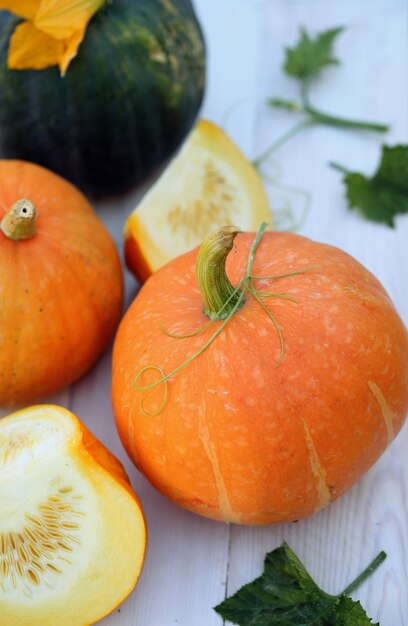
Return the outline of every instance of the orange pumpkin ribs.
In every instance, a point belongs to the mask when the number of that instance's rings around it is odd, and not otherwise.
[[[119,322],[122,308],[122,269],[113,240],[83,195],[67,181],[39,166],[25,162],[2,160],[0,164],[0,331],[1,335],[0,366],[0,405],[12,405],[32,402],[48,395],[73,382],[91,366],[110,340]]]
[[[263,524],[293,520],[315,513],[346,492],[372,466],[402,428],[408,407],[408,338],[406,330],[384,288],[372,274],[345,252],[291,233],[273,232],[238,234],[230,226],[216,232],[201,248],[175,259],[148,279],[120,324],[114,347],[112,396],[118,432],[132,460],[160,492],[186,509],[217,520],[249,524]]]

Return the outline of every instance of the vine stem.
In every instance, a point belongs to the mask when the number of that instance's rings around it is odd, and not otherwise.
[[[139,406],[140,412],[146,416],[155,416],[159,414],[166,404],[168,392],[167,387],[168,380],[202,354],[221,333],[225,327],[244,302],[244,297],[246,292],[250,293],[269,317],[277,332],[280,345],[280,355],[275,366],[278,367],[284,357],[284,343],[281,329],[273,313],[266,307],[261,297],[271,297],[282,298],[298,304],[297,300],[289,295],[281,292],[277,293],[272,293],[265,291],[257,290],[254,285],[255,280],[277,279],[295,275],[309,271],[314,266],[296,271],[263,277],[256,277],[252,275],[252,269],[256,252],[262,236],[268,225],[264,221],[259,228],[249,251],[246,274],[232,291],[215,316],[211,316],[210,323],[219,321],[221,322],[207,341],[196,352],[170,372],[166,374],[162,368],[157,366],[145,366],[137,374],[133,382],[134,388],[139,391],[146,391],[162,384],[164,385],[163,397],[159,407],[154,412],[147,412],[144,408],[144,398],[140,399]],[[151,383],[144,385],[139,385],[139,380],[144,373],[151,370],[159,372],[160,378]],[[209,322],[191,333],[177,335],[162,329],[168,336],[177,339],[199,335],[208,328]],[[210,249],[214,243],[219,262],[225,268],[225,259],[220,251],[218,237],[211,236],[206,240],[210,242]],[[228,248],[237,232],[233,227],[222,227],[219,231],[223,237],[227,235]],[[227,309],[229,314],[224,318],[222,314]],[[209,260],[204,259],[205,263]]]
[[[343,128],[380,132],[386,132],[390,129],[388,125],[371,122],[366,122],[358,120],[352,120],[331,115],[321,112],[307,104],[303,108],[299,108],[299,111],[306,113],[307,117],[291,128],[273,143],[263,152],[251,162],[257,169],[266,159],[291,138],[305,128],[315,124],[321,124]],[[273,100],[271,100],[272,106],[283,106],[281,105],[275,105]]]
[[[251,162],[253,166],[258,169],[261,164],[274,152],[291,138],[305,128],[316,122],[310,116],[297,124],[290,129],[277,140],[272,144],[262,153],[258,157]]]
[[[309,82],[306,78],[301,81],[301,104],[283,99],[279,98],[270,98],[267,102],[271,106],[305,114],[306,118],[290,129],[273,143],[251,163],[257,168],[276,150],[304,128],[313,124],[321,124],[351,129],[379,132],[386,132],[390,129],[388,125],[379,123],[348,119],[325,113],[313,107],[310,102],[309,95]]]
[[[36,209],[33,203],[29,200],[23,198],[17,201],[9,210],[0,221],[0,229],[8,238],[16,241],[28,239],[32,238],[36,232]]]
[[[383,563],[387,556],[385,552],[381,551],[377,556],[361,574],[351,583],[345,588],[341,595],[349,595],[352,593]]]
[[[369,122],[338,117],[319,111],[309,105],[305,106],[305,111],[313,118],[316,123],[319,123],[353,129],[369,130],[377,132],[386,132],[390,129],[388,125],[373,122]]]
[[[350,172],[346,168],[339,164],[335,162],[329,162],[329,166],[345,174],[347,174]]]
[[[236,302],[241,297],[236,292],[227,275],[225,265],[227,256],[232,249],[234,240],[240,229],[232,225],[228,225],[218,229],[213,233],[203,242],[198,255],[196,265],[196,274],[198,286],[204,303],[204,313],[212,320],[225,319],[235,307]],[[228,301],[229,305],[225,306]]]

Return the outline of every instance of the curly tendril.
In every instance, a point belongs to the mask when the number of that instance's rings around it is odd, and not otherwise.
[[[251,275],[256,249],[268,224],[262,223],[253,242],[249,253],[246,274],[217,313],[221,315],[230,302],[237,298],[227,317],[223,319],[215,331],[198,351],[166,375],[162,368],[154,365],[146,366],[139,371],[133,382],[134,388],[139,391],[147,391],[163,384],[163,398],[158,408],[152,412],[147,412],[144,407],[145,398],[140,399],[139,408],[143,415],[155,417],[163,410],[168,398],[168,380],[182,370],[203,353],[217,338],[243,303],[245,294],[249,293],[260,305],[270,319],[277,332],[280,345],[280,355],[274,366],[279,367],[284,357],[285,349],[283,335],[278,322],[274,315],[261,299],[264,298],[281,298],[298,304],[297,300],[293,297],[284,293],[273,293],[256,289],[253,281],[273,280],[301,274],[316,268],[316,265],[301,270],[280,274],[260,277]],[[208,328],[220,320],[210,320],[205,324],[191,333],[176,334],[161,327],[161,331],[168,336],[177,339],[182,339],[200,335]],[[143,374],[151,370],[159,373],[160,377],[150,384],[140,385],[139,381]]]

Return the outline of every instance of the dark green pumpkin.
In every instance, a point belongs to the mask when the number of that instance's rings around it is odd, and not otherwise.
[[[89,193],[99,195],[120,192],[144,180],[175,151],[191,128],[197,116],[203,98],[205,75],[205,55],[203,37],[190,0],[112,0],[91,20],[77,56],[71,63],[64,78],[57,67],[40,70],[9,70],[6,65],[9,38],[19,20],[6,11],[0,11],[0,153],[3,158],[17,158],[36,162],[58,172]]]

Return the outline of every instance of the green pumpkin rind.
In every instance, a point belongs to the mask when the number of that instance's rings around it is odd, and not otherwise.
[[[168,159],[179,146],[195,121],[203,98],[205,78],[205,49],[202,33],[189,0],[117,0],[107,4],[91,21],[77,57],[71,63],[64,78],[57,67],[40,70],[9,70],[6,65],[9,38],[19,20],[6,11],[0,11],[0,153],[3,158],[16,158],[36,162],[63,175],[88,193],[99,195],[120,192],[143,181]]]

